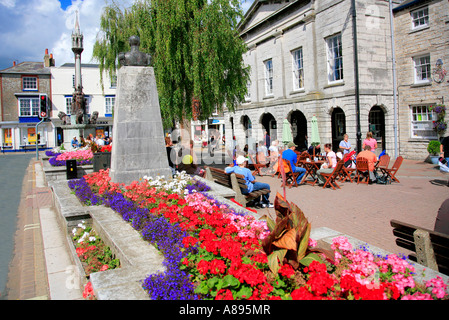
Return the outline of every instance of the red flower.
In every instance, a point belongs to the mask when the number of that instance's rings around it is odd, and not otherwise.
[[[295,272],[293,268],[289,264],[285,264],[279,269],[278,273],[288,278],[289,278],[294,275]]]
[[[291,292],[291,296],[293,300],[316,300],[320,298],[315,297],[311,292],[307,290],[306,286],[303,286]]]
[[[207,261],[203,260],[201,260],[197,265],[197,269],[199,273],[204,275],[207,274],[207,273],[209,269],[209,263]]]
[[[233,296],[231,291],[228,289],[220,289],[217,293],[215,300],[233,300]]]
[[[190,236],[186,237],[182,240],[182,242],[183,244],[185,248],[186,248],[190,246],[194,246],[198,241],[199,240],[194,237]]]

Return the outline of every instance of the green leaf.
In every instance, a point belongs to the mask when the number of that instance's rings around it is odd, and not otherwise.
[[[300,242],[298,248],[298,253],[297,260],[298,262],[304,257],[308,247],[309,235],[310,237],[311,224],[309,223],[308,222],[307,227],[305,233]]]
[[[252,293],[252,289],[246,286],[242,286],[242,288],[236,293],[236,297],[242,299],[249,299],[251,297]]]
[[[268,264],[271,271],[276,275],[280,267],[280,264],[283,260],[287,252],[287,250],[285,249],[278,249],[280,250],[276,250],[266,258],[268,258]]]
[[[319,261],[317,262],[323,263],[322,259],[316,254],[315,253],[311,253],[309,254],[300,260],[298,262],[307,267],[308,266],[314,261]]]
[[[223,277],[223,288],[231,287],[232,288],[238,288],[240,284],[240,281],[232,275],[229,274]]]

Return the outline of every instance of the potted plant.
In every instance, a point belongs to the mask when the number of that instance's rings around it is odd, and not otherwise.
[[[427,151],[428,151],[430,155],[430,159],[433,164],[438,164],[438,160],[440,151],[440,142],[436,140],[430,140],[429,143],[427,147]]]

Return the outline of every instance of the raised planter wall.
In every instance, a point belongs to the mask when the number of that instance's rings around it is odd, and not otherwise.
[[[48,171],[45,171],[48,183],[54,194],[54,204],[57,210],[60,225],[70,235],[73,227],[83,220],[89,220],[100,237],[121,262],[121,268],[91,274],[90,278],[96,297],[100,300],[150,300],[149,296],[143,289],[141,283],[148,275],[165,271],[162,263],[164,258],[154,246],[142,239],[139,233],[117,213],[111,209],[104,206],[83,206],[69,188],[66,180],[60,179],[48,180]],[[320,228],[311,230],[311,238],[317,241],[321,245],[330,247],[333,238],[340,236],[346,236],[354,248],[367,244],[362,241],[328,228]],[[230,206],[239,212],[243,212],[259,218],[261,216],[239,206],[228,200],[234,191],[204,179],[198,179],[212,187],[209,194],[219,201]],[[438,275],[446,282],[449,281],[449,277],[413,262],[409,262],[417,269],[414,278],[418,281],[428,280]],[[389,252],[369,245],[370,250],[374,253],[386,256]],[[74,249],[72,253],[73,264],[82,268]],[[67,240],[73,248],[73,243],[68,235]],[[84,276],[84,271],[80,270],[79,274]]]

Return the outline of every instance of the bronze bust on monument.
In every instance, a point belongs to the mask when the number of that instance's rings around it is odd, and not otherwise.
[[[139,51],[140,42],[140,38],[137,36],[131,36],[129,39],[129,43],[131,48],[129,52],[123,53],[119,53],[118,58],[121,66],[149,66],[151,62],[151,55]]]

